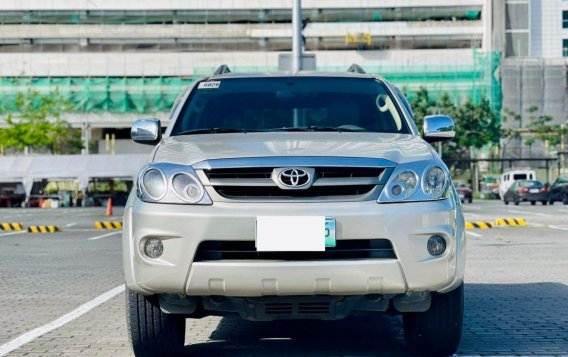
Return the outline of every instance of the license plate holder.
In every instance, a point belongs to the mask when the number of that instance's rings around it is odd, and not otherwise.
[[[335,230],[335,219],[322,216],[258,216],[256,220],[256,250],[260,252],[264,251],[268,252],[281,251],[325,251],[325,247],[335,247],[336,243]]]

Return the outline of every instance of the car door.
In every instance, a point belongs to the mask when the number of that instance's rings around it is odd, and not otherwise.
[[[515,188],[516,190],[517,183],[513,183],[506,192],[504,196],[504,200],[510,202],[515,200],[514,193]]]

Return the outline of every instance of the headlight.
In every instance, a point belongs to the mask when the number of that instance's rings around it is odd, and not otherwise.
[[[413,194],[417,187],[418,179],[417,175],[412,171],[403,171],[397,175],[388,187],[387,195],[391,198],[397,200],[402,200],[408,197]]]
[[[407,202],[416,201],[428,201],[446,198],[448,191],[449,174],[443,163],[436,161],[426,160],[401,164],[395,168],[391,176],[388,180],[378,199],[379,203]]]
[[[192,175],[184,173],[180,173],[175,175],[172,180],[172,184],[174,191],[181,199],[190,203],[194,203],[200,201],[203,196],[204,192],[203,188],[199,182],[197,178]]]
[[[433,198],[437,198],[441,196],[444,192],[446,188],[446,176],[444,172],[440,167],[435,166],[428,169],[425,174],[423,180],[423,189],[425,193],[429,196]]]
[[[161,170],[152,168],[145,171],[142,176],[141,185],[142,188],[148,196],[154,200],[158,200],[162,199],[165,195],[167,191],[167,182],[164,174]]]
[[[212,204],[212,202],[191,166],[166,163],[153,163],[143,168],[140,172],[137,184],[137,193],[139,198],[144,202],[157,203],[182,204]]]

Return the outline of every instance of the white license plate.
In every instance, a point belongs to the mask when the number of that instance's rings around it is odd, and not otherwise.
[[[326,220],[324,216],[258,216],[256,220],[256,251],[325,251],[326,241]]]
[[[539,189],[530,189],[529,192],[532,193],[538,193],[539,191]]]
[[[461,193],[458,194],[460,199],[464,199],[465,198],[465,194]]]

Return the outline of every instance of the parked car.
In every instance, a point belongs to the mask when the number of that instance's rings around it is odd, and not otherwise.
[[[448,356],[454,354],[459,344],[463,321],[465,250],[465,224],[459,198],[451,183],[449,170],[429,143],[454,138],[455,130],[452,118],[443,115],[425,116],[423,138],[415,126],[410,107],[402,92],[384,79],[364,72],[356,65],[345,73],[253,74],[230,74],[223,65],[213,76],[197,81],[179,100],[163,139],[159,120],[137,120],[131,130],[135,142],[156,145],[150,163],[142,168],[124,211],[123,257],[127,294],[127,314],[130,337],[135,356],[171,356],[183,350],[187,318],[232,314],[248,320],[314,319],[335,320],[365,312],[372,320],[378,312],[402,314],[405,342],[414,355]]]
[[[550,192],[549,203],[552,204],[557,201],[562,201],[564,205],[568,205],[568,176],[559,176],[555,182],[550,186],[549,190]]]
[[[536,175],[535,171],[531,170],[514,170],[516,171],[511,171],[503,173],[500,177],[499,184],[499,194],[502,200],[506,193],[513,184],[515,182],[519,180],[536,180]]]
[[[463,204],[466,201],[470,203],[474,202],[473,201],[473,192],[470,186],[463,180],[454,180],[453,182],[460,199],[460,200]]]
[[[513,184],[505,194],[503,200],[506,206],[511,202],[518,206],[520,202],[527,201],[534,205],[538,202],[542,202],[545,206],[549,200],[549,191],[539,180],[521,180],[513,182]]]
[[[491,198],[500,199],[499,189],[500,191],[500,183],[499,185],[500,176],[496,174],[482,174],[481,177],[480,188],[480,192],[483,198]]]

